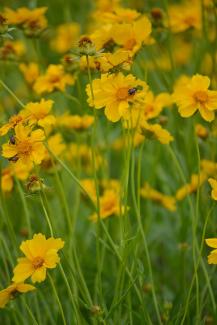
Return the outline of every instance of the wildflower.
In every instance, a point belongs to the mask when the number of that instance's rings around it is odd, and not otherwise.
[[[9,122],[4,125],[0,128],[0,136],[2,136],[6,135],[9,131],[14,129],[17,125],[23,122],[23,117],[19,114],[12,116],[9,120]]]
[[[117,7],[112,11],[102,12],[99,18],[102,23],[116,23],[120,24],[125,23],[130,23],[136,20],[141,14],[135,10],[134,10],[127,8]]]
[[[197,123],[199,124],[196,124],[195,129],[197,136],[202,139],[206,139],[208,136],[208,132],[207,128],[206,128],[201,124]]]
[[[84,55],[85,56],[94,56],[96,54],[96,50],[95,45],[92,40],[89,37],[85,36],[84,36],[79,40],[78,45],[78,52],[80,56]]]
[[[144,120],[140,126],[142,135],[146,135],[144,136],[148,138],[153,138],[157,139],[160,143],[165,144],[167,144],[174,140],[173,136],[166,130],[164,130],[160,124],[149,124],[149,123],[145,121]]]
[[[214,119],[215,115],[214,110],[217,110],[217,91],[209,90],[210,80],[208,77],[196,74],[190,80],[187,84],[177,87],[174,94],[174,99],[178,107],[179,112],[181,116],[186,118],[191,116],[198,110],[203,118],[210,123]]]
[[[29,284],[24,283],[20,282],[22,283],[13,283],[7,287],[7,288],[0,291],[0,308],[4,308],[7,303],[11,300],[16,298],[17,294],[21,293],[25,293],[37,289],[33,286]]]
[[[202,171],[201,172],[200,174],[193,174],[191,177],[191,181],[183,186],[179,189],[177,190],[176,195],[176,199],[180,201],[181,200],[182,200],[188,195],[197,191],[198,187],[202,186],[205,181],[206,181],[207,177],[206,173]]]
[[[43,159],[44,155],[44,146],[42,142],[45,139],[44,132],[40,129],[32,131],[31,127],[26,126],[26,127],[19,123],[15,128],[15,143],[3,144],[2,149],[2,156],[10,160],[15,162],[19,160],[25,165],[32,166],[33,163],[40,164]]]
[[[49,65],[44,75],[39,76],[35,83],[33,87],[34,91],[39,95],[46,92],[48,93],[52,92],[56,90],[64,91],[66,86],[69,85],[73,85],[75,81],[73,77],[69,74],[65,73],[62,65],[56,65],[50,64],[52,65]]]
[[[64,242],[59,238],[56,239],[52,237],[46,239],[46,237],[40,233],[34,235],[33,239],[22,242],[20,249],[24,253],[25,257],[18,258],[18,265],[13,269],[14,275],[12,280],[17,283],[21,282],[30,277],[31,277],[33,283],[37,282],[41,282],[45,280],[46,276],[46,269],[55,268],[58,263],[59,263],[60,259],[58,255],[58,251],[64,246]]]
[[[68,129],[81,131],[86,129],[90,127],[93,123],[94,121],[94,117],[89,115],[82,115],[84,116],[76,115],[70,115],[66,113],[66,114],[63,115],[58,117],[57,120],[57,125]]]
[[[217,264],[217,238],[210,238],[205,240],[207,245],[212,248],[214,248],[208,256],[208,263],[211,264]]]
[[[134,54],[140,49],[143,44],[147,44],[150,43],[150,35],[152,30],[151,23],[147,17],[146,16],[142,16],[142,17],[135,21],[131,24],[114,24],[112,28],[113,32],[113,39],[117,44],[121,46],[126,50],[130,51]]]
[[[57,27],[56,34],[56,36],[52,39],[51,44],[52,49],[59,53],[64,53],[68,51],[73,47],[74,47],[78,39],[80,31],[80,25],[74,22],[72,23],[66,23],[61,25]]]
[[[28,121],[29,125],[32,125],[37,124],[42,127],[45,128],[54,125],[56,121],[55,117],[53,115],[49,114],[52,108],[54,102],[51,100],[40,99],[42,100],[39,102],[31,102],[27,104],[20,114],[22,115],[25,121]]]
[[[26,50],[24,43],[20,41],[16,41],[6,40],[3,45],[0,49],[0,59],[5,60],[16,60],[20,58],[25,54]]]
[[[105,107],[105,114],[108,119],[113,122],[119,121],[122,116],[129,114],[129,108],[134,102],[139,101],[143,99],[146,93],[147,88],[147,84],[141,80],[137,80],[133,75],[124,76],[121,72],[116,75],[109,75],[105,74],[101,76],[101,79],[96,79],[93,81],[94,103],[93,103],[90,90],[90,85],[87,86],[86,90],[88,97],[88,102],[90,106],[94,106],[97,110]],[[132,94],[131,92],[132,88],[134,90]]]
[[[106,190],[100,198],[99,200],[100,202],[100,217],[101,219],[105,219],[113,215],[115,215],[119,216],[121,212],[120,209],[120,198],[118,197],[116,192],[112,190]],[[95,212],[94,214],[89,217],[89,218],[92,222],[96,222],[98,218],[97,214]],[[123,207],[121,207],[121,209],[122,211]]]
[[[132,57],[129,51],[118,51],[114,53],[102,53],[100,57],[95,59],[95,62],[97,70],[99,70],[103,73],[110,72],[117,72],[121,70],[129,70],[131,65],[132,65]]]
[[[51,167],[53,167],[53,160],[49,151],[50,150],[55,156],[59,156],[65,151],[66,147],[65,143],[63,142],[63,138],[61,134],[60,133],[56,133],[48,138],[47,144],[49,149],[45,149],[45,154],[44,158],[42,162],[42,167],[47,169]]]
[[[212,188],[212,190],[211,195],[213,200],[217,200],[217,180],[213,178],[209,178],[208,181]]]
[[[46,189],[46,186],[44,184],[43,179],[42,179],[35,175],[31,175],[28,179],[26,186],[27,191],[31,193],[36,193],[40,191],[41,191],[42,187],[44,189]]]
[[[157,202],[161,204],[162,206],[171,211],[175,211],[176,209],[176,200],[174,197],[166,195],[154,189],[147,183],[146,182],[142,188],[141,187],[140,193],[143,198],[147,198]]]
[[[170,106],[172,102],[171,97],[169,94],[165,93],[161,93],[156,96],[155,97],[152,91],[148,91],[146,95],[144,109],[142,112],[141,117],[145,118],[145,120],[151,119],[156,117],[160,114],[164,107],[169,106]]]
[[[212,161],[203,159],[202,161],[201,159],[200,168],[201,166],[201,171],[208,176],[216,175],[217,173],[217,163],[213,162]]]
[[[23,73],[25,79],[29,85],[32,85],[37,79],[39,75],[39,68],[37,63],[32,62],[28,64],[21,63],[19,66],[20,71]]]

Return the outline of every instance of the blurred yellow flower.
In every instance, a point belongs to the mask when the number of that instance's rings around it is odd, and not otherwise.
[[[58,52],[59,53],[64,53],[68,51],[72,48],[76,46],[75,45],[79,38],[80,30],[80,25],[74,22],[72,23],[66,23],[59,26],[57,28],[55,37],[52,39],[51,44],[51,48]]]
[[[188,195],[197,191],[198,188],[206,181],[207,177],[206,173],[202,171],[201,172],[198,176],[198,174],[193,174],[191,177],[191,181],[185,185],[184,185],[179,189],[177,190],[176,195],[176,199],[180,201],[181,200],[182,200]]]
[[[208,263],[211,264],[217,264],[217,238],[210,238],[205,240],[207,245],[212,248],[214,248],[208,256]]]
[[[165,144],[167,144],[174,140],[173,136],[165,129],[159,124],[150,124],[146,121],[143,121],[140,126],[141,130],[141,133],[147,138],[152,138],[157,139],[160,143]]]
[[[20,282],[22,283],[13,283],[7,287],[7,288],[0,291],[0,308],[4,308],[7,303],[11,300],[15,299],[18,293],[24,293],[35,290],[36,288],[33,286],[29,284],[24,283]]]
[[[69,129],[81,131],[86,129],[90,127],[93,123],[94,121],[94,117],[90,115],[82,115],[84,116],[76,115],[70,115],[66,113],[66,114],[57,117],[57,125],[61,127],[63,127]]]
[[[20,71],[22,72],[24,77],[28,84],[32,85],[35,82],[39,75],[39,67],[37,63],[32,62],[28,64],[21,63],[19,66]]]
[[[213,200],[217,200],[217,180],[213,178],[209,178],[208,181],[212,188],[212,190],[211,195]]]
[[[64,242],[61,238],[56,239],[52,237],[46,239],[46,237],[40,233],[34,235],[33,239],[22,242],[20,249],[24,253],[25,257],[18,258],[18,265],[13,269],[14,275],[12,281],[17,283],[21,282],[30,277],[31,277],[33,283],[37,282],[41,282],[45,280],[46,276],[46,269],[55,268],[58,263],[59,263],[60,259],[58,255],[58,251],[63,248]]]

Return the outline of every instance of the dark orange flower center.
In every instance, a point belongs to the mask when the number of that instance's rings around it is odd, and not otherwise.
[[[135,45],[137,44],[135,39],[131,38],[133,39],[130,39],[126,42],[124,47],[126,48],[124,49],[131,50],[132,50]]]
[[[17,148],[18,152],[22,155],[29,155],[32,151],[32,144],[28,141],[23,141],[19,143],[18,142]]]
[[[129,89],[125,87],[123,88],[119,88],[116,94],[117,99],[119,100],[123,100],[127,99],[129,95],[128,90]]]
[[[35,257],[32,262],[34,268],[37,269],[41,267],[42,267],[43,263],[44,263],[44,259],[41,257]]]
[[[207,92],[205,91],[197,91],[194,95],[195,100],[201,104],[205,104],[203,103],[207,102],[208,98]]]

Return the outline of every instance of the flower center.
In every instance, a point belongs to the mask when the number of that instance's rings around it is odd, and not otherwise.
[[[203,104],[207,101],[208,97],[207,92],[203,91],[197,91],[194,95],[195,100],[201,104]]]
[[[119,88],[116,94],[117,99],[119,100],[123,100],[127,99],[129,95],[128,90],[128,88],[124,87],[126,88]]]
[[[37,269],[41,267],[43,265],[44,261],[42,257],[35,257],[32,262],[34,268]]]
[[[60,76],[56,75],[52,75],[54,76],[50,76],[49,81],[54,84],[59,82],[60,80]]]
[[[130,50],[134,49],[133,48],[136,44],[136,40],[132,38],[133,39],[130,39],[126,42],[124,47],[126,48],[124,49]]]
[[[28,141],[22,141],[24,142],[20,142],[17,146],[18,152],[22,155],[27,155],[31,153],[32,149],[32,144]]]

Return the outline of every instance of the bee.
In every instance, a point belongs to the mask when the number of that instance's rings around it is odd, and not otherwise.
[[[19,157],[16,155],[8,159],[9,161],[14,163],[18,161]]]
[[[12,136],[14,135],[10,136],[9,141],[10,144],[15,145],[16,141],[14,136]]]
[[[129,96],[130,95],[134,95],[137,91],[137,88],[133,87],[134,88],[130,88],[128,91]]]

